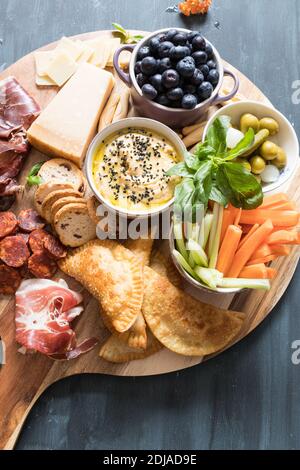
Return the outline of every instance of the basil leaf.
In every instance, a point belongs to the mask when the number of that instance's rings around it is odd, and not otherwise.
[[[246,133],[243,139],[238,143],[236,147],[229,151],[224,158],[226,161],[234,159],[238,157],[247,151],[253,143],[255,136],[254,130],[251,127]]]
[[[120,24],[116,23],[112,23],[112,26],[120,33],[121,33],[124,38],[128,37],[127,36],[127,32]]]
[[[200,166],[194,177],[196,191],[195,192],[195,201],[200,202],[207,205],[211,191],[212,185],[212,173],[213,165],[212,161],[204,161],[200,163]]]
[[[143,39],[145,37],[142,35],[135,35],[131,37],[130,38],[132,43],[137,43]]]
[[[211,200],[225,207],[228,203],[228,199],[227,198],[220,190],[217,186],[216,181],[213,181],[213,182],[209,198],[209,200]]]
[[[188,177],[192,178],[194,174],[194,172],[190,170],[187,166],[185,162],[180,162],[172,167],[166,172],[167,176],[173,176]]]
[[[37,176],[39,171],[44,163],[45,162],[39,162],[34,165],[33,166],[28,174],[26,181],[29,186],[38,185],[42,183],[42,179],[38,176]]]
[[[199,167],[199,159],[194,155],[188,152],[185,152],[184,157],[186,166],[190,169],[197,171]]]
[[[217,185],[226,198],[236,207],[247,209],[254,209],[263,203],[263,194],[261,186],[254,176],[245,168],[240,164],[228,162],[224,162],[219,167],[216,176],[216,181]]]
[[[227,132],[230,126],[231,122],[231,118],[228,116],[221,116],[216,118],[213,123],[209,128],[207,135],[207,139],[208,145],[212,147],[217,153],[222,153],[227,150],[227,146],[226,142]]]
[[[192,179],[184,179],[182,182],[175,187],[175,204],[184,209],[185,205],[187,205],[192,199],[195,191],[195,187],[194,183]]]
[[[210,156],[212,156],[216,154],[216,153],[215,149],[210,146],[209,146],[207,142],[203,142],[205,143],[199,143],[194,152],[194,155],[200,160],[206,159]]]

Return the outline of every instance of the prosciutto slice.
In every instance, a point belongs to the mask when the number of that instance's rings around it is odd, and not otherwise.
[[[15,314],[16,332],[16,341],[28,350],[33,350],[53,357],[59,359],[70,359],[90,350],[98,343],[94,338],[85,341],[77,346],[76,335],[70,324],[83,310],[83,307],[79,305],[83,300],[81,294],[69,289],[67,283],[62,279],[56,282],[51,280],[41,279],[30,279],[22,282],[16,294],[16,310]]]
[[[20,189],[15,179],[21,170],[24,161],[30,149],[29,143],[26,138],[26,131],[30,126],[40,112],[40,107],[35,101],[22,87],[14,77],[9,77],[0,82],[0,196],[10,196],[16,193]]]

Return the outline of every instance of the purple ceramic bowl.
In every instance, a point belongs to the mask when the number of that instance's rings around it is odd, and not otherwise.
[[[220,76],[219,81],[211,97],[205,101],[199,104],[192,110],[165,107],[144,97],[136,80],[134,70],[138,50],[145,45],[147,45],[150,39],[158,34],[168,31],[171,28],[167,28],[153,32],[136,45],[124,45],[115,52],[114,59],[114,66],[121,80],[130,88],[132,101],[136,112],[138,115],[154,119],[174,128],[181,128],[191,124],[200,119],[206,112],[210,106],[230,100],[237,93],[239,86],[239,77],[228,69],[224,69],[219,53],[210,42],[206,39],[207,43],[211,45],[213,49],[218,71]],[[228,75],[233,78],[234,84],[232,91],[227,96],[220,96],[219,93],[223,81],[224,75]],[[119,65],[119,56],[123,50],[132,52],[129,68],[129,73],[125,73]],[[190,32],[189,30],[180,28],[175,28],[179,31],[186,32]]]

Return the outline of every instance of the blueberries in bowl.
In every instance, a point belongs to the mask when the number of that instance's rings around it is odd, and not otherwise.
[[[192,109],[204,101],[210,98],[220,79],[217,63],[213,48],[198,31],[184,32],[174,28],[158,34],[150,39],[148,43],[140,48],[137,53],[137,61],[134,70],[137,82],[143,94],[147,99],[152,100],[163,106],[174,108]]]

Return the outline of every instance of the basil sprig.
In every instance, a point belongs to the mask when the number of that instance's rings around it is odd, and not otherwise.
[[[186,152],[184,161],[174,166],[166,173],[170,176],[179,176],[184,179],[175,188],[175,204],[183,210],[187,204],[191,204],[193,208],[200,203],[207,206],[209,200],[214,201],[225,207],[229,202],[236,207],[246,209],[253,209],[261,205],[263,198],[262,188],[260,184],[250,171],[241,164],[232,161],[247,151],[253,143],[255,135],[253,129],[249,129],[242,140],[232,149],[227,149],[226,138],[230,124],[230,117],[226,116],[218,117],[209,129],[206,141],[197,146],[194,154]]]
[[[121,38],[121,43],[128,44],[135,44],[139,42],[140,40],[144,38],[144,36],[140,35],[131,35],[131,33],[124,29],[120,24],[116,23],[112,23],[112,25],[115,29],[115,31],[113,31],[113,34]]]

